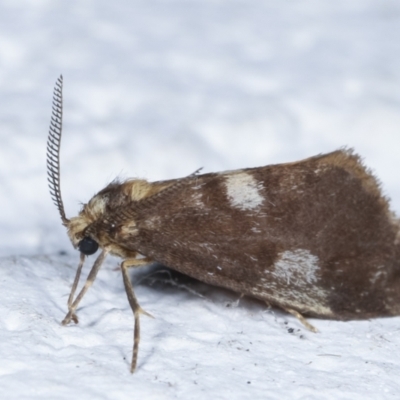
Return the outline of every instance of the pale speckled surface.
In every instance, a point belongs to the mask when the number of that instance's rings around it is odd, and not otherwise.
[[[74,216],[82,203],[116,176],[167,179],[188,175],[203,165],[205,172],[234,169],[296,160],[344,146],[355,147],[382,182],[384,191],[392,198],[393,209],[400,213],[400,186],[398,149],[400,144],[400,4],[395,0],[322,1],[318,0],[262,1],[217,0],[169,1],[95,1],[5,0],[0,4],[0,255],[0,398],[17,399],[175,399],[284,399],[397,399],[399,392],[400,318],[353,322],[311,320],[321,333],[308,333],[294,318],[247,299],[239,300],[229,292],[191,284],[188,289],[166,284],[138,284],[136,290],[141,305],[156,318],[142,318],[142,336],[138,373],[131,377],[128,370],[132,339],[132,319],[115,258],[107,262],[79,310],[80,325],[68,327],[60,326],[78,258],[72,248],[48,194],[45,167],[45,144],[54,82],[60,73],[64,75],[65,119],[62,158],[62,187],[67,216]]]
[[[257,181],[252,175],[245,172],[241,172],[243,173],[228,175],[225,179],[225,183],[228,200],[232,207],[242,210],[254,210],[262,204],[264,200],[261,190],[263,189],[262,183]]]

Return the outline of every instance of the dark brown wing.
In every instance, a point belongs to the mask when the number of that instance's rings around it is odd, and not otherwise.
[[[322,156],[314,157],[297,163],[277,165],[193,177],[172,194],[137,211],[136,220],[138,235],[120,238],[120,243],[170,267],[207,283],[229,288],[237,292],[263,299],[279,306],[293,308],[303,313],[334,318],[366,318],[371,316],[398,313],[398,307],[388,300],[394,284],[398,286],[399,264],[399,247],[396,243],[397,226],[375,180],[350,151],[339,151]]]

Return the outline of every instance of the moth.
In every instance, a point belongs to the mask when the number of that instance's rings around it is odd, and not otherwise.
[[[140,331],[140,315],[147,313],[140,307],[127,270],[157,262],[209,284],[227,288],[242,295],[254,297],[297,316],[309,329],[316,330],[306,321],[305,316],[344,320],[400,315],[400,247],[399,220],[391,211],[376,179],[352,150],[342,149],[296,162],[205,174],[194,173],[183,178],[153,182],[140,179],[114,181],[94,195],[76,217],[66,218],[60,190],[60,150],[63,108],[62,92],[63,80],[61,75],[54,88],[53,107],[47,146],[48,181],[51,195],[74,247],[80,251],[80,261],[68,300],[68,312],[61,324],[78,323],[77,307],[94,280],[106,256],[111,254],[122,258],[121,269],[125,290],[134,318],[134,338],[131,373],[137,366]],[[100,248],[99,253],[79,294],[75,295],[86,256],[94,254]]]

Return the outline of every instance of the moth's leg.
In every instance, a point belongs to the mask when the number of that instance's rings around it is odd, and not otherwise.
[[[132,267],[138,267],[150,264],[153,261],[146,258],[142,259],[130,259],[124,260],[121,264],[121,269],[125,288],[128,300],[134,315],[134,340],[131,366],[130,370],[132,374],[136,368],[138,355],[138,351],[140,339],[140,314],[144,314],[151,317],[151,315],[144,311],[140,306],[134,293],[131,281],[130,280],[128,272],[128,269]]]
[[[73,284],[71,290],[68,300],[68,308],[69,312],[71,310],[71,306],[73,302],[74,297],[80,278],[81,273],[85,258],[85,255],[82,253],[80,253],[80,261],[78,266]],[[77,317],[75,313],[72,313],[71,319],[77,324],[79,322]]]
[[[69,304],[69,311],[66,316],[62,322],[63,326],[71,322],[71,320],[74,320],[75,311],[87,291],[93,283],[102,264],[105,258],[108,253],[108,249],[103,249],[102,251],[95,261],[92,268],[89,273],[85,284],[78,295],[74,301]]]
[[[318,331],[313,325],[308,322],[306,318],[297,311],[289,308],[284,308],[284,310],[296,317],[307,329],[315,333],[319,332]]]

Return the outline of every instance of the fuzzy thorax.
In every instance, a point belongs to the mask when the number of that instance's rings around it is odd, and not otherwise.
[[[167,187],[170,183],[150,183],[145,180],[137,179],[131,179],[123,182],[113,181],[105,188],[92,197],[87,204],[84,204],[78,216],[72,218],[66,223],[69,238],[76,249],[79,243],[83,238],[88,228],[108,217],[110,213],[119,208],[128,208],[132,203],[140,201],[157,193]],[[124,258],[132,256],[132,252],[115,243],[106,230],[93,229],[95,233],[93,239],[96,240],[101,248],[107,247],[112,254]],[[134,219],[128,222],[122,228],[131,232],[135,225]]]

